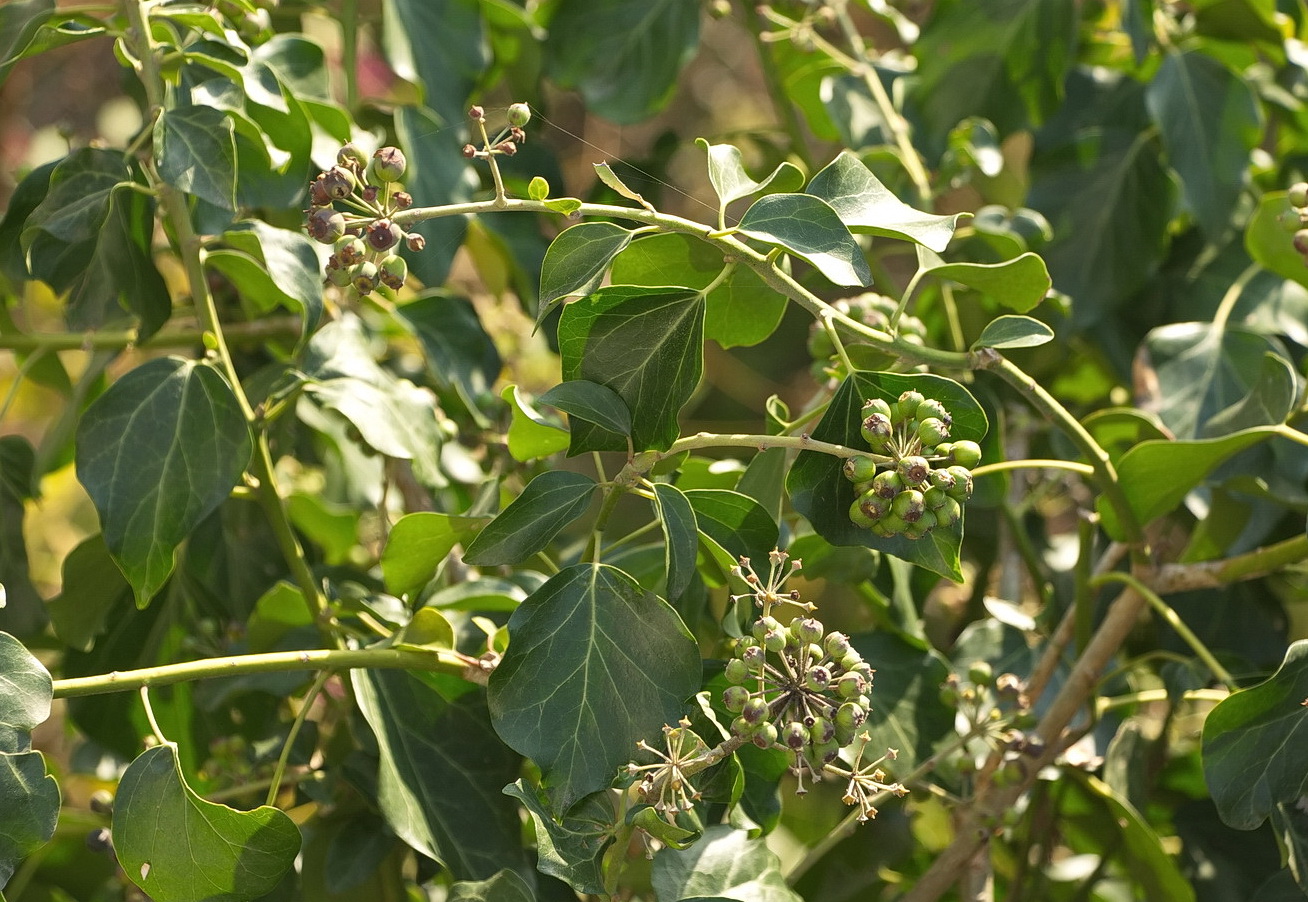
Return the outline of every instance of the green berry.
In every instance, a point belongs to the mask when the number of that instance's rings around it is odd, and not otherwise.
[[[346,143],[337,153],[337,164],[350,170],[354,173],[362,173],[368,164],[368,157],[358,146],[352,143]]]
[[[405,260],[397,255],[391,254],[382,259],[378,265],[381,282],[388,287],[395,290],[402,288],[407,277],[407,264]]]
[[[953,473],[945,468],[932,469],[928,477],[929,482],[931,487],[941,489],[947,493],[956,486],[957,481]]]
[[[887,515],[877,522],[872,528],[875,534],[887,538],[901,534],[905,529],[907,525],[903,519],[891,511]]]
[[[742,662],[750,669],[755,671],[764,664],[766,658],[765,651],[761,646],[755,645],[744,649],[740,654]]]
[[[745,705],[750,699],[750,694],[748,689],[741,685],[732,685],[725,690],[722,697],[724,705],[728,711],[738,714],[742,712]]]
[[[819,771],[827,764],[833,761],[838,757],[841,746],[835,739],[833,729],[832,738],[825,742],[813,745],[806,756],[815,771]]]
[[[897,464],[897,470],[903,479],[905,485],[914,486],[920,485],[927,480],[931,471],[930,465],[924,457],[912,455],[901,458]]]
[[[764,648],[771,652],[778,653],[784,650],[787,646],[790,640],[789,631],[782,629],[776,629],[765,634],[762,640]]]
[[[823,643],[824,653],[834,659],[838,660],[846,655],[850,650],[850,645],[848,636],[840,632],[834,631],[826,635]]]
[[[783,744],[793,750],[798,751],[808,744],[809,739],[808,730],[803,723],[795,721],[786,724],[781,733],[781,740]]]
[[[966,440],[953,443],[949,456],[951,464],[967,468],[975,467],[982,458],[981,448],[976,442]]]
[[[833,722],[827,718],[819,716],[809,728],[809,735],[812,742],[816,745],[821,745],[830,742],[834,737],[835,728]]]
[[[826,690],[831,682],[831,672],[827,667],[819,665],[809,669],[806,675],[805,685],[811,690],[815,692],[822,692]]]
[[[310,237],[316,241],[325,244],[334,244],[345,234],[346,228],[345,218],[341,213],[329,207],[320,207],[313,210],[308,216],[307,230]]]
[[[915,416],[919,405],[925,398],[920,392],[910,389],[902,393],[898,399],[899,413],[901,418],[906,419],[910,419]]]
[[[986,661],[975,661],[970,666],[968,672],[968,679],[974,684],[979,686],[984,685],[989,685],[993,680],[994,675],[992,666]]]
[[[864,417],[874,413],[878,413],[884,416],[888,419],[893,420],[891,404],[885,400],[880,398],[876,398],[865,401],[862,410]]]
[[[748,666],[744,661],[739,658],[732,658],[726,664],[724,670],[724,674],[729,683],[737,686],[743,684],[750,676],[750,671]]]
[[[852,672],[861,665],[863,665],[864,661],[859,653],[851,647],[846,654],[839,659],[839,666],[842,671],[848,672]]]
[[[907,523],[901,534],[906,538],[915,541],[919,540],[924,537],[929,532],[929,528],[915,522],[913,523]]]
[[[865,679],[859,674],[851,672],[846,672],[836,682],[836,693],[842,698],[849,699],[864,694],[867,688]]]
[[[919,419],[934,418],[941,420],[947,427],[951,424],[952,419],[944,405],[940,401],[928,398],[919,403],[916,413]]]
[[[763,698],[755,696],[748,699],[741,709],[740,716],[753,727],[767,719],[769,708],[767,703]]]
[[[350,269],[350,275],[351,285],[361,294],[365,295],[376,289],[380,281],[378,269],[376,265],[369,261],[363,261]]]
[[[395,182],[403,178],[407,167],[407,162],[405,156],[397,147],[387,146],[377,150],[374,154],[370,165],[372,173],[379,182]]]
[[[822,623],[814,618],[806,618],[798,622],[797,637],[800,642],[807,644],[820,642],[825,633],[825,629]]]
[[[1308,182],[1297,182],[1288,188],[1288,199],[1290,204],[1295,207],[1302,208],[1308,207]]]
[[[773,616],[762,617],[755,621],[752,627],[752,634],[757,639],[765,642],[765,636],[770,633],[775,632],[781,628],[781,624]]]
[[[529,105],[524,102],[518,102],[510,105],[507,112],[507,119],[510,126],[518,128],[523,128],[528,124],[531,118],[531,110]]]
[[[892,507],[893,513],[902,519],[905,523],[914,524],[923,516],[925,509],[922,492],[914,489],[907,489],[895,497]]]
[[[877,474],[873,480],[873,490],[880,498],[888,500],[892,499],[904,489],[906,484],[904,479],[897,471],[886,470]]]
[[[970,470],[964,467],[955,465],[948,468],[948,472],[955,478],[955,485],[951,488],[946,490],[949,495],[959,501],[964,501],[971,497],[973,490],[973,482]]]
[[[879,413],[872,413],[865,417],[861,425],[861,434],[870,447],[876,450],[886,447],[893,435],[893,424],[889,418]]]
[[[959,501],[951,497],[946,497],[945,503],[933,511],[937,526],[946,528],[954,525],[961,518],[962,510]]]
[[[743,716],[738,716],[732,721],[731,729],[734,735],[744,738],[751,736],[756,729],[756,725],[752,724],[745,720]]]
[[[949,498],[948,494],[942,488],[932,485],[923,492],[923,501],[927,510],[932,511],[936,510],[945,505]]]
[[[845,725],[854,728],[861,726],[866,721],[866,709],[855,702],[850,701],[842,704],[837,710],[834,717],[837,726]]]
[[[842,469],[845,478],[856,484],[874,479],[877,472],[877,462],[871,458],[863,455],[847,458],[844,463]]]
[[[752,740],[756,746],[765,749],[769,748],[777,742],[778,736],[777,728],[770,722],[766,722],[759,725],[753,735]]]
[[[876,524],[881,515],[872,516],[870,511],[884,511],[885,508],[880,508],[873,504],[869,504],[869,509],[865,511],[864,506],[866,496],[861,496],[851,504],[848,514],[852,523],[859,528],[870,529]],[[885,504],[874,496],[867,501],[874,501],[878,504]]]
[[[949,429],[941,420],[931,417],[919,421],[916,432],[919,439],[923,446],[934,448],[948,437]]]

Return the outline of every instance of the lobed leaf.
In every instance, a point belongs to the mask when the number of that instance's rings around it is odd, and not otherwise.
[[[872,277],[862,250],[832,207],[825,200],[806,194],[777,194],[763,197],[750,206],[738,225],[740,233],[791,252],[813,265],[823,276],[836,285],[860,288],[871,283]]]
[[[549,800],[534,787],[521,779],[503,788],[505,794],[520,801],[530,817],[536,839],[537,868],[540,872],[566,882],[579,893],[604,894],[603,856],[614,837],[614,810],[606,792],[592,794],[575,805],[560,819],[556,819],[549,809]]]
[[[741,152],[736,146],[728,144],[709,144],[704,138],[697,138],[695,144],[706,152],[709,178],[719,199],[720,210],[724,210],[732,202],[761,192],[776,193],[785,193],[797,191],[804,185],[804,173],[791,163],[783,161],[767,176],[761,181],[754,181],[745,171]]]
[[[827,202],[851,232],[862,232],[913,241],[941,254],[949,244],[959,221],[966,214],[938,215],[920,211],[901,201],[851,152],[843,151],[813,178],[805,192]]]
[[[556,534],[587,511],[596,482],[588,476],[564,470],[544,472],[531,481],[517,498],[487,525],[467,547],[464,558],[467,563],[477,566],[489,566],[518,563],[544,549]]]
[[[160,177],[175,188],[203,199],[225,210],[236,210],[237,163],[233,121],[222,111],[206,105],[165,109],[154,124],[154,152]]]

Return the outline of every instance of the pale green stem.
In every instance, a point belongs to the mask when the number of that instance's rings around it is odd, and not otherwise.
[[[1100,697],[1096,703],[1099,716],[1109,711],[1140,704],[1164,702],[1171,698],[1167,689],[1152,689],[1139,691],[1120,696],[1108,697]],[[1214,703],[1219,703],[1229,697],[1231,693],[1225,689],[1198,689],[1184,692],[1181,697],[1187,701]]]
[[[974,479],[1000,472],[1023,469],[1057,469],[1076,473],[1085,476],[1091,476],[1095,475],[1095,469],[1090,465],[1082,463],[1057,459],[1023,459],[1019,460],[1004,461],[980,465],[970,469]]]
[[[283,746],[271,778],[265,804],[270,807],[275,804],[283,775],[286,769],[295,740],[316,698],[335,671],[324,670],[319,672],[306,694],[284,741]]]
[[[1225,330],[1227,322],[1244,289],[1251,280],[1262,271],[1262,267],[1257,263],[1251,263],[1231,284],[1224,294],[1214,315],[1212,326],[1217,333]]]
[[[22,333],[0,334],[0,350],[28,351],[95,350],[115,350],[137,347],[161,348],[194,346],[201,343],[208,330],[203,328],[168,328],[155,333],[143,341],[139,341],[137,329],[57,333]],[[224,324],[223,329],[230,345],[261,345],[271,339],[283,338],[296,339],[301,333],[301,325],[295,317],[276,317],[247,322]]]
[[[1279,436],[1306,447],[1308,447],[1308,434],[1286,424],[1281,424],[1276,427],[1277,433]]]
[[[147,685],[142,685],[139,690],[146,716],[152,731],[156,739],[163,745],[169,745],[171,744],[163,732],[157,720],[149,698],[149,689]]]
[[[856,371],[831,316],[825,315],[820,318],[821,325],[831,340],[845,372],[851,374]]]
[[[45,355],[47,348],[39,348],[27,358],[15,374],[11,385],[4,400],[0,405],[0,421],[3,421],[28,374]]]
[[[1240,581],[1262,577],[1290,565],[1308,560],[1308,535],[1301,534],[1280,542],[1225,559],[1182,564],[1167,564],[1159,567],[1151,583],[1156,591],[1165,594],[1203,588],[1216,588]]]

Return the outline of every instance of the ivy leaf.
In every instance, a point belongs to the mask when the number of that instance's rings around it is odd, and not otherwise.
[[[819,535],[833,545],[866,546],[891,554],[958,582],[962,577],[959,558],[964,520],[947,529],[938,527],[916,542],[899,535],[885,540],[851,523],[847,513],[855,499],[853,484],[843,477],[841,458],[812,451],[801,451],[788,475],[787,486],[794,508],[807,518]],[[812,438],[853,448],[867,447],[860,433],[863,401],[878,397],[895,402],[902,392],[911,388],[942,402],[952,415],[951,439],[980,441],[989,427],[984,412],[968,391],[956,382],[939,376],[860,372],[846,378],[836,392],[825,415],[813,431]]]
[[[1028,252],[1001,263],[987,264],[965,262],[945,263],[930,259],[935,255],[919,254],[922,267],[936,277],[957,282],[975,290],[999,304],[1022,313],[1030,311],[1044,299],[1052,286],[1051,278],[1042,258],[1034,253]]]
[[[0,8],[0,85],[14,65],[29,54],[26,52],[43,25],[55,12],[55,0],[17,0]],[[0,886],[4,886],[5,880],[0,880]]]
[[[237,173],[234,126],[230,116],[208,105],[165,109],[154,126],[155,157],[160,177],[175,188],[203,199],[225,210],[235,210]]]
[[[238,284],[251,301],[267,309],[268,302],[275,301],[290,309],[300,312],[303,317],[302,335],[304,340],[318,328],[323,313],[323,288],[320,262],[313,242],[297,231],[278,228],[258,220],[244,220],[225,232],[223,238],[229,245],[242,251],[260,264],[256,269],[258,275],[244,285]],[[215,255],[212,251],[206,258],[207,264]]]
[[[132,762],[122,776],[115,799],[112,828],[116,855],[127,876],[157,902],[248,902],[269,893],[291,867],[300,848],[300,829],[280,810],[266,805],[250,811],[240,811],[202,799],[183,781],[175,744],[168,743],[145,751]]]
[[[1168,53],[1145,89],[1146,106],[1159,128],[1169,162],[1181,177],[1182,193],[1202,229],[1214,241],[1228,229],[1233,211],[1242,193],[1251,151],[1262,138],[1262,125],[1258,99],[1249,84],[1212,56],[1198,51]]]
[[[399,76],[423,86],[426,106],[433,109],[447,122],[458,123],[465,113],[468,97],[478,80],[490,65],[491,57],[480,6],[475,0],[385,0],[382,35],[387,60]]]
[[[377,739],[380,758],[377,798],[383,815],[396,834],[415,849],[447,866],[458,880],[486,879],[507,865],[522,874],[530,873],[522,847],[516,808],[502,795],[501,788],[519,773],[520,759],[496,740],[487,716],[484,694],[459,683],[457,697],[449,699],[419,675],[404,671],[364,670],[351,678],[359,707]],[[467,829],[470,820],[478,825],[476,830]]]
[[[740,150],[736,146],[728,144],[709,144],[704,138],[697,138],[695,144],[706,152],[709,178],[719,198],[721,211],[732,202],[761,192],[782,193],[794,192],[803,186],[804,176],[802,171],[789,162],[782,162],[767,176],[761,181],[754,181],[745,171]]]
[[[1054,332],[1048,325],[1030,317],[1015,315],[1002,315],[989,322],[972,346],[973,350],[985,347],[1000,349],[1010,348],[1033,347],[1045,344],[1054,338]]]
[[[446,902],[535,902],[535,896],[530,886],[516,872],[503,868],[493,876],[481,881],[459,881],[450,886]]]
[[[505,794],[522,802],[532,822],[536,838],[537,868],[540,872],[567,882],[576,892],[600,895],[605,894],[603,874],[603,855],[613,838],[613,809],[607,793],[594,793],[576,804],[559,821],[550,813],[548,800],[538,790],[521,779],[503,788]]]
[[[683,66],[689,61],[698,43],[701,6],[696,0],[615,0],[599,5],[581,0],[562,0],[555,8],[544,50],[546,73],[561,87],[579,90],[591,111],[618,124],[630,124],[644,120],[664,106],[671,97]]]
[[[1212,710],[1204,722],[1202,748],[1205,779],[1223,822],[1238,829],[1251,830],[1261,825],[1279,803],[1293,804],[1308,793],[1308,759],[1301,753],[1308,739],[1308,718],[1302,703],[1308,696],[1308,640],[1291,644],[1279,669],[1270,679],[1256,686],[1230,695]]]
[[[176,549],[190,531],[228,497],[248,462],[253,445],[234,393],[220,374],[206,365],[170,357],[148,361],[125,374],[88,408],[79,425],[76,440],[76,472],[99,512],[105,543],[133,587],[138,607],[145,607],[174,570]]]
[[[876,671],[871,695],[873,702],[866,725],[877,757],[885,748],[894,748],[900,752],[894,766],[897,773],[906,772],[931,756],[936,743],[953,729],[954,711],[940,700],[940,688],[949,673],[949,666],[933,649],[925,648],[889,631],[851,635],[851,644]]]
[[[743,556],[762,561],[779,543],[778,525],[758,501],[739,492],[720,489],[692,489],[684,493],[694,512],[698,529],[728,552],[735,561]]]
[[[675,723],[682,714],[684,701],[699,687],[701,664],[696,643],[674,610],[618,569],[603,564],[577,564],[560,571],[523,602],[509,620],[510,645],[489,684],[490,709],[496,730],[507,744],[539,765],[552,812],[560,815],[585,795],[609,786],[620,766],[632,760],[639,740],[655,740],[664,724]]]
[[[485,522],[485,518],[467,517],[425,511],[408,514],[400,518],[391,529],[379,563],[388,590],[399,597],[415,593],[430,581],[446,556],[459,544],[466,544],[475,536],[478,526]]]
[[[654,488],[655,502],[665,539],[664,547],[667,597],[674,600],[680,597],[689,586],[695,574],[698,539],[698,528],[694,508],[685,494],[675,487],[665,483],[655,483]]]
[[[17,865],[30,854],[50,840],[54,833],[60,806],[60,792],[56,780],[47,774],[43,755],[35,750],[13,753],[0,753],[0,887],[4,887],[12,876]]]
[[[630,435],[632,427],[631,415],[621,397],[605,386],[584,380],[573,380],[558,384],[539,397],[538,402],[555,407],[576,418],[596,425],[608,431],[621,435]]]
[[[1264,355],[1258,377],[1245,397],[1213,415],[1206,425],[1205,434],[1210,435],[1222,435],[1260,426],[1284,423],[1294,409],[1300,393],[1299,377],[1290,362],[1280,354],[1269,351]]]
[[[937,215],[920,211],[901,201],[850,151],[842,151],[834,160],[813,177],[805,192],[828,202],[851,233],[862,232],[912,241],[941,254],[950,242],[958,222],[965,214]]]
[[[595,481],[586,475],[563,470],[544,472],[532,480],[518,497],[481,531],[467,547],[464,558],[467,563],[477,566],[492,566],[518,563],[544,549],[561,530],[585,513],[596,485]]]
[[[1302,256],[1294,248],[1291,235],[1299,226],[1298,211],[1290,205],[1285,191],[1263,193],[1245,230],[1245,246],[1254,261],[1284,279],[1308,286],[1308,269]]]
[[[549,246],[542,264],[539,301],[536,323],[537,327],[561,299],[569,296],[590,294],[598,289],[613,258],[632,241],[632,232],[610,223],[602,222],[589,222],[572,226],[560,233]]]
[[[749,900],[753,902],[801,902],[801,897],[788,887],[781,871],[780,861],[761,838],[751,839],[747,832],[724,825],[716,825],[705,830],[703,839],[683,851],[666,847],[655,856],[650,879],[658,902],[675,902],[679,900],[717,898]]]
[[[679,435],[678,414],[699,383],[702,371],[704,302],[695,291],[677,288],[651,289],[613,285],[566,307],[557,330],[565,380],[583,379],[606,386],[622,398],[630,412],[633,426],[631,440],[635,451],[666,450]],[[627,443],[622,437],[584,423],[572,422],[571,454],[594,450],[627,450]]]
[[[737,227],[741,233],[766,243],[780,247],[806,260],[831,282],[839,286],[862,287],[871,283],[871,273],[861,249],[832,207],[823,200],[807,194],[776,194],[761,198],[749,207]]]
[[[26,648],[19,640],[7,633],[0,632],[0,753],[25,752],[30,746],[30,739],[26,734],[49,717],[52,694],[51,677],[46,669]]]
[[[570,434],[567,430],[547,422],[535,408],[524,399],[515,385],[507,385],[501,393],[501,398],[510,405],[511,420],[507,436],[507,444],[512,457],[521,462],[542,458],[567,448],[570,441]]]
[[[478,397],[491,390],[498,377],[503,364],[495,345],[483,326],[472,304],[467,298],[447,295],[443,292],[427,292],[410,302],[396,308],[397,319],[411,330],[421,343],[430,373],[441,388],[454,390],[469,410],[476,410]]]

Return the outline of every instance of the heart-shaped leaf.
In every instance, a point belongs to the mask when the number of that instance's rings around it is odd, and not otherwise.
[[[467,547],[464,559],[470,564],[478,566],[492,566],[517,563],[544,549],[558,532],[585,513],[596,485],[593,479],[583,474],[562,470],[556,470],[539,474]]]
[[[918,210],[899,200],[852,152],[843,151],[813,178],[805,192],[823,200],[835,210],[840,219],[851,232],[862,232],[913,241],[941,254],[950,243],[958,222],[966,214],[936,215]]]
[[[871,283],[871,272],[861,249],[832,207],[823,200],[808,194],[777,194],[761,198],[749,207],[738,226],[741,233],[766,243],[780,247],[806,260],[831,282],[839,286],[862,287]]]
[[[495,729],[508,745],[539,764],[552,812],[560,815],[585,795],[609,786],[621,765],[632,760],[639,740],[655,740],[664,724],[675,723],[682,714],[684,702],[699,686],[701,667],[697,644],[674,610],[618,569],[601,564],[577,564],[560,571],[529,597],[509,619],[510,647],[489,680],[489,700]]]
[[[984,347],[1000,349],[1038,346],[1053,340],[1054,331],[1046,324],[1030,317],[1015,315],[1002,315],[989,322],[972,346],[973,350]]]
[[[112,831],[117,858],[127,876],[157,902],[248,902],[269,893],[293,864],[301,843],[299,829],[282,810],[265,806],[246,812],[200,799],[182,778],[175,745],[167,743],[145,751],[132,762],[122,776],[115,799]]]
[[[745,170],[741,152],[736,146],[728,144],[709,144],[704,138],[697,138],[694,143],[706,152],[709,178],[719,198],[720,209],[724,210],[731,202],[762,192],[781,193],[797,191],[804,184],[804,173],[791,163],[782,161],[763,181],[754,181]]]
[[[589,222],[572,226],[560,233],[550,245],[542,263],[538,312],[536,321],[538,326],[559,301],[568,296],[589,294],[598,289],[613,258],[632,241],[632,232],[610,223],[602,222]]]
[[[1047,295],[1052,285],[1051,278],[1043,260],[1036,254],[1028,252],[1003,262],[992,264],[970,263],[944,263],[930,254],[918,253],[922,267],[936,277],[950,280],[969,287],[990,298],[1002,306],[1024,313],[1036,307]]]
[[[728,552],[734,561],[745,556],[761,561],[777,546],[779,535],[778,525],[760,503],[747,495],[735,491],[718,489],[692,489],[684,493],[694,511],[698,529]]]
[[[550,811],[548,800],[538,790],[521,779],[503,788],[504,793],[521,801],[531,819],[536,838],[537,868],[542,873],[564,880],[577,892],[601,895],[605,893],[602,863],[604,853],[614,836],[613,807],[607,793],[596,793],[577,803],[558,821]]]
[[[553,406],[574,417],[596,425],[608,431],[622,435],[630,435],[632,426],[630,413],[621,397],[605,386],[584,380],[573,380],[558,384],[539,397],[539,402]]]

